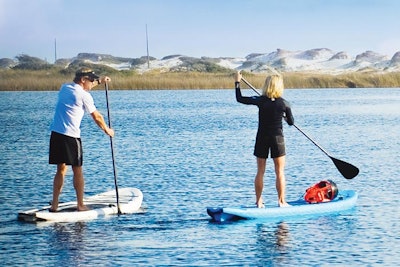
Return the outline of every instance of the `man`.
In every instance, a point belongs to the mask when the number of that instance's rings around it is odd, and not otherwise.
[[[93,98],[90,93],[90,90],[97,85],[111,81],[109,77],[99,77],[90,68],[83,68],[78,70],[72,83],[66,83],[61,86],[58,96],[58,101],[55,110],[54,118],[50,128],[51,131],[49,157],[49,164],[57,164],[57,169],[53,183],[53,198],[50,211],[54,212],[57,211],[60,193],[61,193],[68,165],[72,165],[73,177],[73,184],[76,192],[77,202],[77,211],[83,211],[88,210],[83,201],[84,191],[84,180],[82,167],[83,161],[82,155],[83,151],[80,136],[80,125],[85,112],[90,113],[94,121],[109,137],[114,137],[114,130],[108,127],[103,117],[95,107]]]

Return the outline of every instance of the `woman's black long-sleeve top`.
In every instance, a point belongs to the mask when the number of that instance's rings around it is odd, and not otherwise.
[[[282,97],[274,99],[271,99],[264,95],[260,96],[246,97],[242,96],[240,88],[240,83],[236,81],[235,86],[236,100],[240,103],[250,105],[254,105],[258,106],[259,110],[258,131],[257,135],[268,136],[274,136],[283,135],[282,123],[282,119],[286,116],[286,120],[289,125],[294,125],[294,120],[290,106],[289,102],[288,102]]]

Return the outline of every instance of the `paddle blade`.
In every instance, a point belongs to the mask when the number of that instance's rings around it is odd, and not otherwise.
[[[359,171],[359,169],[355,166],[351,164],[335,158],[331,157],[330,157],[337,168],[342,175],[347,179],[351,179],[358,175]]]

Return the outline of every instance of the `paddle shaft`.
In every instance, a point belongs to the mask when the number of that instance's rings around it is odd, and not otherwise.
[[[114,181],[116,192],[116,198],[118,213],[119,216],[121,213],[119,202],[119,196],[117,178],[117,174],[115,160],[114,150],[113,141],[113,137],[110,136],[110,141],[112,158],[113,170],[114,177]],[[105,85],[106,101],[107,106],[108,124],[109,128],[112,128],[111,124],[111,120],[109,104],[108,91],[108,84],[106,81]]]
[[[247,87],[248,86],[259,95],[261,95],[254,86],[249,83],[246,79],[242,77],[241,79],[245,84],[246,82]]]
[[[294,123],[293,126],[298,130],[308,139],[332,160],[336,167],[343,176],[347,179],[351,179],[355,177],[359,173],[359,169],[353,165],[351,164],[335,158],[330,155],[327,151],[318,144],[309,136],[302,130],[297,126]],[[246,79],[242,77],[241,80],[254,91],[259,95],[261,94],[256,90],[256,88],[249,83]]]

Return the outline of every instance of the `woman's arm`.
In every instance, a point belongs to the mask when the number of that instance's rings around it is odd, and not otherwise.
[[[236,100],[240,103],[251,105],[257,105],[257,101],[258,97],[243,97],[240,88],[240,83],[242,76],[239,70],[235,75],[234,77],[235,79],[235,90]]]
[[[294,124],[294,119],[291,109],[290,104],[285,101],[286,108],[285,115],[285,119],[287,123],[291,126]]]

